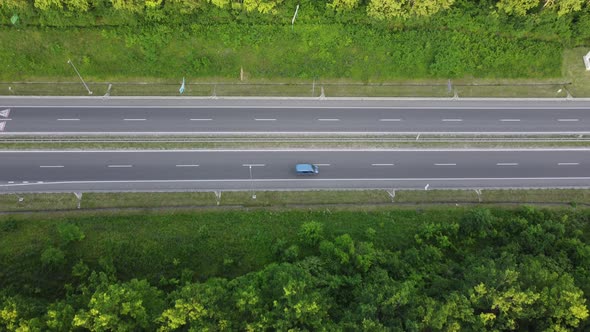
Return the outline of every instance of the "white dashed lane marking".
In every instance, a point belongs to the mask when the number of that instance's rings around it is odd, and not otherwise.
[[[438,166],[456,166],[456,163],[436,163],[433,165]]]
[[[330,121],[334,122],[335,121],[340,121],[340,119],[332,118],[321,118],[317,120],[320,121],[326,121],[326,122]]]
[[[579,163],[575,163],[561,162],[563,163],[558,163],[559,166],[570,166],[579,165]]]
[[[464,120],[462,119],[442,119],[443,122],[461,122]]]
[[[109,165],[106,167],[113,168],[129,168],[134,166],[132,165]]]
[[[255,121],[275,121],[278,119],[272,118],[255,118]]]
[[[578,119],[569,119],[563,118],[565,119],[558,119],[559,122],[577,122],[580,120]]]
[[[193,164],[194,165],[187,164],[184,164],[180,165],[176,165],[176,167],[199,167],[199,165]]]
[[[378,163],[374,164],[371,164],[371,166],[394,166],[394,164],[392,163]]]
[[[40,168],[62,168],[65,166],[61,165],[41,165]]]
[[[128,118],[124,119],[124,121],[146,121],[146,119],[144,118]]]
[[[212,121],[212,119],[210,118],[191,118],[190,121]]]
[[[379,119],[379,121],[386,122],[398,122],[402,120],[400,119]]]
[[[500,166],[516,166],[519,164],[517,163],[498,163],[495,165]]]
[[[61,118],[57,119],[57,121],[80,121],[80,119],[78,118]]]
[[[505,122],[519,122],[522,120],[518,119],[501,119],[498,121]]]

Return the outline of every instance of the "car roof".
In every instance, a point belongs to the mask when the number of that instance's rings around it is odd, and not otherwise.
[[[297,164],[296,167],[296,171],[299,172],[313,172],[314,170],[314,168],[312,164]]]

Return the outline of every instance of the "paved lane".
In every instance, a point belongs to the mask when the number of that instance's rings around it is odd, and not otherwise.
[[[590,187],[590,149],[574,150],[397,150],[357,151],[218,151],[52,152],[0,152],[0,192],[32,191],[113,190],[184,190],[283,189],[358,188],[421,188],[427,185],[432,188],[544,187]],[[294,164],[302,162],[320,164],[320,175],[312,177],[300,177],[293,172]]]
[[[113,133],[179,134],[216,133],[447,133],[590,133],[590,102],[538,101],[531,102],[519,101],[441,101],[436,104],[422,101],[391,101],[388,106],[381,102],[370,101],[345,103],[291,100],[278,102],[260,101],[257,106],[252,100],[242,105],[235,105],[226,101],[201,101],[192,106],[184,105],[152,105],[140,99],[134,103],[85,106],[83,101],[78,105],[14,105],[0,106],[0,134],[90,134]]]

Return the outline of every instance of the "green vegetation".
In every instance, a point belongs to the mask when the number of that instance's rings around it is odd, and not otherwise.
[[[0,194],[0,212],[19,211],[47,211],[99,209],[143,208],[150,209],[177,208],[201,208],[266,207],[283,207],[318,208],[322,206],[329,206],[353,208],[358,205],[373,206],[404,204],[404,205],[421,204],[448,204],[465,203],[496,204],[511,203],[571,205],[590,205],[590,191],[585,189],[536,189],[504,190],[431,190],[426,191],[422,190],[398,190],[394,191],[376,190],[322,190],[300,191],[260,191],[178,192],[87,193],[81,193],[80,200],[73,194]]]
[[[191,82],[210,81],[263,83],[267,80],[285,79],[288,83],[320,81],[330,84],[342,79],[357,82],[433,80],[441,85],[420,87],[405,86],[351,89],[340,85],[326,85],[326,94],[423,95],[449,96],[453,94],[445,86],[444,79],[455,78],[469,81],[484,78],[490,80],[521,78],[540,80],[552,79],[556,86],[522,89],[533,95],[555,95],[561,84],[558,77],[574,78],[577,74],[562,69],[562,50],[589,44],[590,7],[582,0],[530,1],[493,0],[476,3],[447,0],[396,1],[390,0],[372,0],[364,2],[353,0],[320,1],[276,0],[189,0],[157,1],[55,0],[1,0],[0,5],[0,43],[4,46],[0,56],[0,81],[74,81],[75,75],[66,60],[71,59],[88,81],[103,82],[89,85],[99,93],[105,93],[109,82],[114,82],[112,94],[154,94],[148,86],[124,83],[143,81],[159,83],[157,94],[177,94],[179,79],[184,76]],[[185,92],[190,95],[214,95],[254,94],[285,95],[279,90],[261,85],[245,88],[233,85],[212,86],[191,83]],[[57,94],[75,90],[84,94],[82,85],[42,85],[0,87],[3,94],[18,94],[27,89],[42,91],[54,89]],[[291,85],[291,95],[318,96],[320,90],[303,85]],[[467,95],[480,95],[471,86],[456,90]],[[302,5],[294,26],[290,24],[296,4]],[[19,18],[16,23],[10,22],[15,13]],[[576,55],[577,67],[582,60]]]
[[[590,328],[588,301],[590,294],[590,211],[585,209],[545,210],[524,207],[516,209],[449,208],[409,210],[351,211],[285,211],[94,214],[81,213],[58,215],[0,216],[0,329],[42,331],[95,330],[151,330],[167,331],[228,330],[325,330],[534,331],[582,331]]]

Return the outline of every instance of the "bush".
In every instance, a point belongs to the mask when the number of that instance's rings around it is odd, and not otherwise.
[[[302,225],[299,232],[299,236],[302,243],[312,246],[317,245],[323,238],[323,226],[320,222],[310,221],[312,222],[307,222]]]
[[[45,266],[51,268],[62,266],[65,262],[65,253],[61,249],[53,247],[48,247],[50,248],[45,249],[41,255],[41,263]]]
[[[64,223],[57,226],[61,244],[65,246],[72,242],[81,240],[85,238],[85,235],[80,229],[77,225],[70,223]]]

